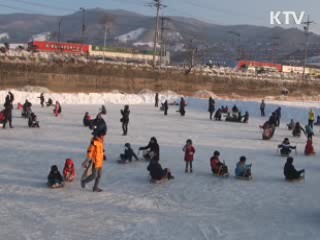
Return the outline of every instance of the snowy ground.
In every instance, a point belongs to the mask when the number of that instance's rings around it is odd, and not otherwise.
[[[55,118],[49,108],[32,107],[40,119],[41,129],[28,129],[26,120],[19,118],[20,112],[14,111],[14,129],[1,130],[0,147],[0,239],[20,240],[59,239],[69,240],[108,239],[148,240],[152,239],[163,240],[209,239],[240,240],[320,239],[319,233],[320,211],[319,201],[320,163],[317,157],[306,158],[302,154],[306,138],[292,139],[292,143],[298,144],[298,154],[295,158],[296,168],[306,168],[306,182],[290,183],[284,181],[282,169],[286,160],[276,155],[276,145],[282,141],[284,137],[292,135],[285,128],[284,122],[271,141],[261,141],[261,133],[257,126],[265,121],[257,115],[258,103],[244,102],[238,104],[243,111],[247,108],[252,116],[248,125],[242,124],[209,121],[206,109],[207,101],[190,100],[185,119],[178,116],[173,107],[169,108],[169,116],[164,117],[161,112],[149,105],[132,105],[128,137],[121,136],[119,111],[122,105],[107,105],[108,114],[105,118],[109,128],[106,140],[107,160],[101,182],[102,193],[92,193],[90,184],[86,190],[81,189],[79,181],[67,185],[64,189],[52,190],[46,188],[46,178],[51,165],[57,164],[62,171],[65,159],[71,157],[76,163],[78,175],[82,173],[80,165],[84,159],[91,135],[88,129],[82,127],[82,119],[84,112],[97,113],[99,105],[63,105],[63,116]],[[171,168],[176,179],[163,184],[151,184],[148,180],[147,163],[142,161],[127,165],[120,165],[116,163],[118,156],[123,150],[124,143],[130,142],[135,149],[146,144],[152,136],[156,136],[160,144],[162,166]],[[232,175],[227,179],[219,179],[210,174],[209,160],[214,150],[219,150]],[[235,165],[241,155],[246,155],[249,162],[253,163],[254,180],[250,181],[236,180],[233,175]],[[192,138],[197,152],[194,163],[194,173],[185,175],[182,148],[187,138]],[[303,106],[284,107],[284,119],[296,118],[301,121],[307,118],[308,109]],[[314,139],[315,151],[319,150],[319,135]],[[268,113],[274,106],[269,106]]]

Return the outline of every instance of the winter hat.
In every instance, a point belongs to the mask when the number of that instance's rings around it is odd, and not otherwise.
[[[130,143],[126,143],[125,146],[126,147],[129,149],[131,147]]]
[[[240,162],[242,162],[246,161],[246,157],[245,156],[241,156],[240,158]]]
[[[51,166],[51,170],[52,172],[57,171],[58,171],[58,167],[56,165],[52,165],[54,166]]]
[[[192,144],[192,140],[190,139],[189,139],[185,142],[188,144]]]
[[[150,141],[154,141],[156,144],[157,140],[155,137],[154,138],[153,136],[150,140]]]
[[[288,157],[287,159],[287,163],[288,163],[292,164],[293,162],[293,158],[292,157]]]
[[[220,152],[218,151],[214,151],[214,156],[220,156]]]

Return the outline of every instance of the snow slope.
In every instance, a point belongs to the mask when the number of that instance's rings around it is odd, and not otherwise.
[[[10,37],[8,33],[0,33],[0,40],[6,40],[10,39]]]
[[[82,126],[82,118],[85,110],[94,115],[98,112],[99,105],[62,105],[63,115],[57,118],[52,115],[52,108],[40,108],[37,104],[32,108],[38,115],[41,125],[41,129],[28,129],[26,120],[20,118],[20,112],[14,111],[14,129],[1,130],[0,147],[0,239],[21,240],[57,239],[98,240],[112,239],[149,240],[202,240],[214,239],[233,240],[280,240],[319,240],[320,194],[318,190],[320,163],[317,157],[306,158],[302,155],[305,139],[291,139],[298,147],[298,154],[295,158],[296,168],[306,168],[306,182],[290,183],[284,181],[282,170],[285,160],[276,155],[276,145],[282,141],[284,137],[292,135],[285,129],[284,122],[272,141],[261,141],[261,133],[257,126],[266,120],[258,117],[258,102],[242,102],[238,104],[241,109],[248,109],[252,116],[249,124],[241,124],[209,121],[207,110],[207,100],[187,99],[188,106],[186,115],[183,119],[175,112],[177,107],[170,107],[168,116],[164,117],[162,113],[150,105],[130,105],[131,113],[128,137],[121,136],[120,109],[123,105],[107,104],[108,115],[104,117],[108,125],[108,133],[106,139],[107,160],[101,181],[102,193],[92,193],[90,183],[86,190],[81,189],[78,180],[62,189],[54,190],[47,189],[45,184],[50,165],[57,164],[62,171],[64,160],[69,157],[75,160],[78,176],[82,171],[80,164],[84,159],[91,136],[89,130]],[[161,164],[165,167],[170,167],[175,177],[173,181],[162,184],[151,184],[148,180],[147,165],[144,161],[135,162],[130,165],[120,165],[116,163],[125,143],[130,142],[135,150],[140,146],[144,146],[152,136],[157,136],[161,151]],[[231,177],[227,179],[214,178],[210,173],[209,160],[213,150],[219,150],[231,173]],[[249,162],[253,163],[254,180],[249,182],[234,179],[233,174],[235,164],[241,155],[246,155]],[[192,138],[196,149],[193,174],[185,174],[182,148],[187,138]],[[283,122],[293,116],[302,120],[306,118],[308,109],[303,106],[284,106]],[[317,128],[317,135],[314,140],[315,149],[319,152],[319,136]],[[268,113],[276,106],[268,104]],[[227,103],[217,99],[217,106]]]
[[[139,39],[140,36],[144,33],[146,29],[144,28],[139,28],[135,30],[129,32],[116,37],[114,38],[117,40],[123,43],[127,43],[129,41],[134,41],[138,39]]]

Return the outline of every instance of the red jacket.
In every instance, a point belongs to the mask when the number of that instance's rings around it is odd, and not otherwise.
[[[306,145],[305,148],[305,155],[311,155],[315,154],[315,152],[313,146],[312,140],[308,140]]]
[[[210,161],[212,170],[216,173],[218,173],[220,169],[220,167],[222,164],[220,160],[218,160],[220,159],[216,157],[212,157]]]
[[[195,148],[191,145],[188,146],[187,144],[183,149],[184,152],[185,150],[185,156],[184,160],[187,162],[190,162],[194,160],[194,158]]]
[[[74,163],[72,159],[67,159],[65,163],[65,166],[63,172],[65,178],[68,174],[71,174],[74,178],[76,174],[76,172],[74,167]],[[69,169],[68,165],[72,165],[71,166]]]

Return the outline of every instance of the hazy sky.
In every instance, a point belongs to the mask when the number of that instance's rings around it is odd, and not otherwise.
[[[269,0],[265,1],[259,0],[180,0],[163,0],[163,4],[168,6],[161,11],[165,15],[176,15],[197,18],[206,22],[221,24],[246,24],[270,26],[270,11],[295,11],[299,13],[304,10],[316,24],[312,25],[311,30],[320,34],[320,13],[319,15],[320,4],[320,0],[306,0],[302,1],[294,0]],[[56,15],[65,15],[77,11],[80,7],[89,8],[93,8],[97,7],[109,9],[124,9],[148,15],[153,15],[156,11],[146,5],[153,0],[61,0],[0,0],[0,13],[11,13],[15,12],[36,13]]]

